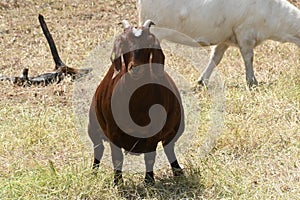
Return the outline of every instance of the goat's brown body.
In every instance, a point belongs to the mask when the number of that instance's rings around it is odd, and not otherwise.
[[[134,137],[124,132],[117,124],[112,113],[111,100],[115,86],[120,80],[122,85],[126,86],[126,84],[134,84],[135,80],[130,80],[130,76],[124,76],[126,72],[125,69],[115,77],[113,79],[114,69],[112,65],[108,72],[98,87],[95,93],[93,105],[95,106],[96,114],[97,118],[102,129],[107,138],[114,144],[121,148],[133,153],[145,153],[155,151],[157,144],[161,141],[164,146],[172,140],[177,138],[182,134],[183,130],[178,130],[183,119],[183,116],[180,99],[178,99],[179,93],[174,83],[167,73],[160,77],[158,77],[149,71],[145,73],[145,76],[151,76],[150,79],[156,79],[158,78],[164,82],[172,91],[164,86],[152,83],[142,86],[135,92],[130,100],[130,104],[125,106],[129,106],[130,114],[135,123],[141,126],[145,126],[150,123],[150,119],[148,115],[149,110],[152,105],[158,104],[164,107],[167,113],[167,117],[166,122],[162,130],[153,136],[144,138],[140,138]],[[126,88],[121,88],[120,90],[124,89],[125,90],[119,92],[126,92]]]
[[[175,84],[169,76],[164,70],[164,63],[165,57],[160,47],[159,42],[155,36],[149,32],[149,28],[152,22],[148,19],[143,27],[137,29],[131,26],[127,21],[123,22],[124,28],[124,32],[117,37],[115,41],[111,58],[112,64],[104,78],[96,90],[90,109],[88,133],[94,145],[94,168],[98,167],[104,151],[103,140],[108,140],[110,143],[115,174],[114,182],[117,184],[122,178],[122,170],[123,158],[122,149],[131,153],[144,153],[146,169],[145,183],[149,183],[154,182],[153,168],[155,159],[157,145],[161,140],[164,150],[175,176],[182,174],[182,170],[178,163],[174,150],[175,143],[183,132],[184,128],[184,117],[182,105],[179,92]]]

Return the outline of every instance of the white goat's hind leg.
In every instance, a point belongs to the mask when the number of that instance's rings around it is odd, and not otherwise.
[[[228,48],[229,47],[228,44],[224,43],[222,43],[214,47],[214,48],[211,54],[211,56],[208,64],[206,68],[202,74],[199,78],[198,80],[198,84],[206,86],[207,84],[208,86],[208,81],[214,69],[220,62],[223,57],[223,56],[225,52]]]
[[[242,55],[245,64],[246,74],[246,79],[247,83],[250,88],[254,86],[258,85],[258,83],[254,75],[253,64],[253,58],[254,54],[253,47],[240,47],[240,51]]]

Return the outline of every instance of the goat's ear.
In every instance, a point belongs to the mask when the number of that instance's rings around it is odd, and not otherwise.
[[[152,66],[152,70],[155,74],[159,75],[163,75],[164,71],[164,67],[165,57],[160,45],[159,41],[155,37],[155,42],[152,49],[152,61],[151,59]],[[154,64],[157,63],[156,65]]]
[[[121,41],[121,37],[119,36],[114,42],[113,50],[111,54],[111,61],[113,64],[116,71],[120,71],[122,67],[122,58],[121,60],[122,52]]]

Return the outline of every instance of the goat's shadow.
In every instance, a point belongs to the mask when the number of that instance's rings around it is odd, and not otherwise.
[[[122,198],[130,200],[133,199],[193,199],[203,195],[204,186],[201,176],[199,172],[186,172],[184,176],[178,177],[174,177],[171,175],[167,175],[162,177],[156,178],[156,181],[154,185],[145,187],[141,180],[141,183],[137,183],[129,180],[125,180],[125,183],[117,188],[119,194]]]

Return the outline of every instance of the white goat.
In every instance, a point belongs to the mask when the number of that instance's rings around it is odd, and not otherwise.
[[[139,16],[140,22],[150,18],[157,26],[155,27],[161,27],[175,30],[190,37],[203,46],[216,45],[212,52],[210,60],[205,70],[199,78],[198,83],[204,85],[208,84],[208,80],[213,70],[220,62],[224,53],[230,45],[239,47],[242,56],[245,64],[246,72],[246,79],[247,83],[250,87],[258,84],[253,72],[253,49],[262,42],[269,39],[282,42],[290,42],[294,43],[300,47],[300,11],[286,0],[169,0],[165,1],[157,0],[138,0],[137,5],[139,12]],[[178,43],[189,45],[184,39],[173,35],[169,33],[157,34],[158,39],[166,39]],[[156,34],[154,29],[152,32]]]

